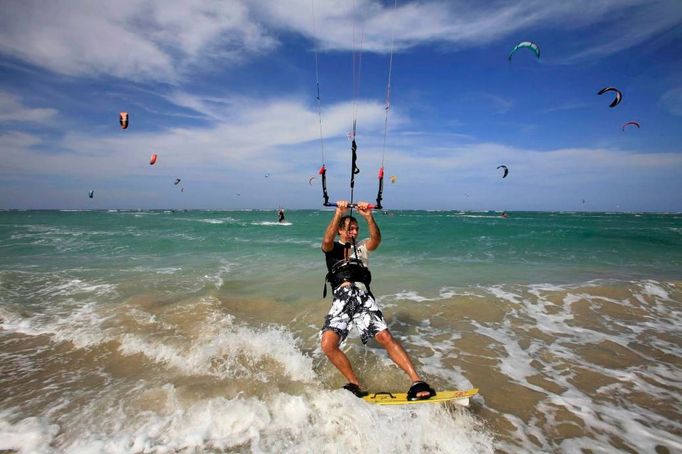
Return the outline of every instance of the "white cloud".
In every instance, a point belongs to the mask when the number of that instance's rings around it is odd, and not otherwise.
[[[275,99],[268,102],[237,98],[227,100],[211,99],[211,114],[217,118],[230,117],[231,122],[217,121],[213,126],[201,128],[178,128],[160,132],[143,134],[132,131],[105,137],[80,132],[67,134],[56,146],[61,153],[44,153],[40,139],[26,134],[13,133],[0,136],[3,159],[0,170],[4,176],[20,177],[25,198],[34,190],[32,181],[61,181],[71,186],[80,181],[86,186],[101,187],[109,181],[108,193],[119,198],[116,206],[124,206],[124,192],[134,189],[145,196],[127,202],[137,206],[168,206],[175,203],[172,182],[179,176],[188,187],[183,200],[186,207],[214,206],[229,207],[231,202],[224,196],[241,192],[240,203],[254,207],[280,203],[290,206],[314,207],[320,204],[319,180],[311,187],[307,181],[321,165],[317,111],[290,99]],[[517,148],[494,143],[481,143],[468,136],[464,142],[450,135],[392,134],[386,152],[386,175],[398,175],[398,184],[387,183],[385,201],[388,208],[554,209],[566,207],[566,200],[587,198],[595,203],[607,184],[610,194],[628,193],[635,188],[652,201],[669,197],[666,206],[676,208],[667,193],[682,191],[675,169],[682,168],[682,155],[678,153],[650,153],[594,147],[551,150]],[[329,106],[324,116],[328,186],[332,199],[347,197],[348,188],[349,144],[345,136],[350,126],[352,106],[348,103]],[[359,165],[362,170],[356,178],[356,200],[374,200],[376,189],[376,172],[381,164],[384,110],[380,103],[362,103],[358,110],[363,126],[359,139]],[[207,100],[178,93],[174,96],[200,112]],[[34,206],[41,200],[48,200],[51,206],[60,206],[56,192],[49,195],[33,193]],[[511,174],[503,181],[496,167],[502,163],[508,166]],[[160,159],[154,167],[148,164],[150,153],[157,153]],[[16,206],[16,200],[6,200],[4,206]],[[266,173],[272,174],[266,181],[262,176]]]
[[[246,54],[260,52],[272,48],[276,43],[258,24],[249,19],[247,9],[242,2],[235,0],[208,2],[200,0],[129,0],[118,2],[71,0],[66,8],[61,2],[42,2],[38,0],[27,0],[19,2],[5,2],[0,20],[0,52],[59,73],[76,76],[105,74],[135,80],[151,80],[176,81],[193,65],[200,64],[204,65],[220,58],[223,65],[236,61]]]
[[[264,169],[275,169],[281,173],[292,170],[297,166],[311,162],[311,169],[320,163],[318,113],[293,100],[277,99],[269,101],[236,98],[221,100],[214,98],[206,99],[176,92],[172,99],[201,113],[219,120],[212,126],[204,128],[177,128],[157,133],[135,133],[131,131],[106,137],[73,132],[67,133],[62,140],[54,145],[61,153],[44,153],[31,147],[38,142],[28,140],[30,136],[13,134],[3,137],[0,146],[5,152],[3,159],[5,168],[22,169],[28,174],[87,175],[93,173],[107,174],[108,179],[149,173],[146,164],[151,153],[159,154],[159,164],[155,167],[169,169],[175,172],[192,172],[198,177],[228,170],[237,173],[257,173]],[[348,102],[329,107],[324,113],[323,123],[325,140],[329,143],[346,142],[346,133],[351,127],[353,106]],[[378,131],[383,127],[384,115],[383,104],[362,101],[356,107],[365,131]],[[40,159],[42,165],[34,166],[35,159]]]
[[[607,41],[590,47],[584,55],[606,55],[638,44],[658,32],[672,28],[682,20],[682,10],[676,0],[664,0],[653,2],[645,0],[607,0],[596,2],[589,0],[573,0],[569,2],[530,0],[519,2],[498,1],[474,2],[466,0],[411,2],[399,2],[396,9],[392,3],[364,0],[353,2],[334,0],[317,0],[313,2],[315,18],[313,22],[313,9],[309,0],[292,0],[285,2],[272,2],[268,0],[257,0],[252,3],[262,18],[275,28],[285,28],[314,38],[319,48],[333,50],[349,50],[355,47],[374,52],[388,52],[393,39],[395,49],[405,49],[428,43],[444,43],[459,47],[479,46],[533,27],[540,27],[570,30],[600,23]],[[638,7],[641,14],[631,19],[630,9]],[[621,33],[625,27],[629,33]]]
[[[681,210],[682,206],[677,195],[682,189],[682,185],[675,171],[682,167],[682,156],[678,153],[644,153],[621,149],[579,148],[550,150],[517,148],[494,143],[474,143],[466,145],[449,146],[445,143],[433,142],[426,136],[418,140],[420,155],[410,152],[417,147],[406,142],[392,149],[387,158],[386,171],[391,175],[397,175],[399,184],[388,186],[386,207],[485,210],[492,209],[503,210],[562,210],[581,209],[600,210],[615,209],[612,200],[618,200],[623,210]],[[508,165],[509,175],[503,180],[497,166],[503,164]],[[360,187],[373,189],[373,181],[360,181]],[[589,207],[582,206],[580,201],[584,198],[590,201]],[[638,193],[635,199],[624,194]]]
[[[23,104],[19,96],[6,92],[0,90],[0,123],[5,122],[16,122],[39,123],[44,123],[54,118],[58,112],[56,109],[48,108],[35,108],[29,107]]]
[[[357,9],[347,0],[294,0],[280,2],[265,0],[129,0],[118,2],[71,0],[66,8],[61,2],[43,2],[39,0],[3,2],[3,13],[0,17],[0,53],[58,73],[75,76],[95,76],[106,74],[126,79],[177,82],[198,68],[205,70],[215,65],[225,68],[274,49],[279,43],[274,36],[284,30],[312,38],[318,47],[334,50],[349,50],[355,47],[374,52],[388,52],[393,38],[398,50],[429,43],[442,43],[456,47],[479,46],[533,27],[551,27],[568,30],[599,23],[603,29],[599,43],[585,44],[577,55],[567,57],[568,61],[617,52],[640,43],[659,32],[672,28],[682,20],[682,9],[676,1],[619,0],[555,2],[540,0],[509,2],[434,1],[402,3],[396,9],[375,0],[357,0]],[[640,15],[627,14],[633,8],[638,8]]]
[[[547,113],[565,111],[583,109],[590,106],[585,102],[565,102],[561,104],[542,110],[543,113]]]
[[[295,99],[286,99],[262,100],[236,96],[219,98],[198,96],[183,92],[175,92],[166,98],[175,104],[190,109],[215,121],[216,125],[213,131],[219,132],[220,137],[230,137],[230,143],[240,148],[253,150],[277,146],[287,145],[319,139],[319,118],[317,113]],[[345,137],[352,124],[353,109],[366,130],[375,130],[383,126],[385,113],[383,105],[372,101],[359,101],[354,105],[349,102],[339,103],[323,109],[323,136],[328,137],[332,136]],[[394,116],[395,123],[401,121],[398,112]],[[197,130],[199,135],[204,134],[204,130]]]
[[[614,54],[643,43],[661,33],[678,28],[682,22],[682,4],[677,1],[660,0],[658,1],[636,1],[622,2],[610,5],[604,17],[593,23],[600,24],[600,28],[588,45],[584,45],[582,50],[565,58],[563,62],[568,63]],[[627,33],[622,32],[627,29]]]
[[[492,107],[495,112],[499,114],[503,114],[509,111],[513,106],[514,102],[510,99],[501,96],[488,93],[477,93],[477,96],[486,100],[487,100]]]
[[[0,148],[26,149],[42,143],[42,140],[38,137],[34,135],[28,134],[21,132],[11,131],[0,135]]]
[[[682,116],[682,88],[676,88],[668,91],[662,95],[659,102],[672,114],[678,116]]]

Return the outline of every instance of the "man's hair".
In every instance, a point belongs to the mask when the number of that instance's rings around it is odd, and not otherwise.
[[[349,225],[353,223],[357,224],[358,226],[358,222],[357,219],[353,216],[349,215],[345,215],[340,218],[338,225],[338,230],[344,229],[346,226],[346,220],[350,220],[350,221]]]

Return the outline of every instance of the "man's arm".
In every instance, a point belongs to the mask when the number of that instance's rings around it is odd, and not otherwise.
[[[368,251],[372,251],[378,248],[381,242],[381,233],[379,228],[376,222],[373,217],[372,212],[367,202],[359,202],[357,207],[358,211],[365,219],[368,225],[369,233],[370,237],[365,243]]]
[[[345,213],[348,207],[348,201],[338,201],[336,210],[332,219],[326,229],[322,240],[321,249],[325,252],[330,252],[333,248],[334,240],[338,232],[338,224],[341,218]]]

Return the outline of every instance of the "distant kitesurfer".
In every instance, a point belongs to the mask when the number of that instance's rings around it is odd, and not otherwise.
[[[423,400],[435,395],[435,391],[418,375],[408,354],[397,340],[392,336],[376,301],[369,288],[371,273],[367,267],[369,251],[375,250],[381,242],[381,234],[367,202],[357,203],[357,211],[367,221],[370,238],[355,243],[359,230],[358,222],[353,216],[344,215],[350,206],[348,201],[338,201],[335,213],[324,234],[321,247],[325,255],[328,272],[326,278],[333,290],[333,298],[332,305],[323,325],[321,337],[321,348],[331,362],[344,376],[349,382],[343,387],[359,397],[369,394],[362,389],[348,358],[339,347],[341,341],[345,339],[353,325],[357,326],[361,334],[362,342],[366,344],[372,337],[385,348],[390,358],[408,375],[412,382],[407,396],[409,400]],[[340,241],[335,241],[337,234]]]
[[[281,207],[278,212],[278,222],[284,222],[285,218],[285,213],[283,209]]]

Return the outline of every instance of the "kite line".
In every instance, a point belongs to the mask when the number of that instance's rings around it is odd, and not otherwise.
[[[361,171],[357,165],[357,144],[356,139],[359,89],[360,83],[362,48],[364,41],[364,29],[360,32],[359,45],[356,20],[353,20],[353,43],[352,64],[353,76],[352,129],[348,134],[351,144],[350,206],[351,210],[357,206],[354,202],[354,196],[355,176]],[[391,83],[394,43],[394,32],[392,29],[388,67],[388,71],[385,102],[385,115],[381,165],[377,175],[379,184],[375,205],[369,205],[373,209],[382,209],[384,168],[390,109]],[[329,207],[336,206],[336,203],[330,202],[326,182],[326,175],[327,171],[324,150],[320,89],[319,74],[319,59],[317,47],[314,48],[317,100],[320,137],[320,145],[322,157],[322,164],[318,172],[321,178],[323,197],[323,205]],[[315,37],[317,33],[314,0],[312,0],[313,32]],[[397,0],[394,0],[394,11],[397,10]]]

